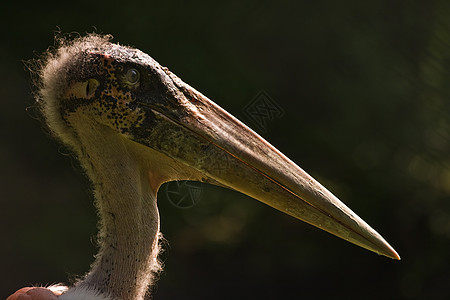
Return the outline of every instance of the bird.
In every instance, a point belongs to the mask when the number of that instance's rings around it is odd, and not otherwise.
[[[57,38],[57,45],[35,60],[33,72],[36,78],[36,102],[51,133],[74,153],[91,182],[99,218],[99,250],[89,272],[71,287],[58,286],[20,289],[7,300],[25,299],[40,300],[56,299],[65,300],[143,300],[155,281],[155,275],[162,270],[158,257],[161,246],[160,222],[157,204],[157,191],[163,183],[182,180],[198,181],[236,190],[287,214],[380,255],[399,260],[399,255],[381,236],[328,190],[254,131],[143,52],[135,48],[112,42],[112,36],[92,33],[74,38]]]

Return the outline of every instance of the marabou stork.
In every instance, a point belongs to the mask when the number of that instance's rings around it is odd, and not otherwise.
[[[111,299],[132,300],[143,299],[152,282],[154,273],[161,269],[157,258],[159,250],[159,217],[156,198],[159,187],[166,182],[176,180],[194,180],[230,188],[243,193],[283,212],[369,250],[399,260],[398,254],[382,237],[324,187],[256,133],[140,50],[111,43],[110,37],[92,34],[69,41],[64,40],[56,50],[50,51],[39,60],[37,101],[52,133],[73,151],[92,182],[100,218],[99,252],[88,274],[71,288],[23,288],[8,299],[42,299],[85,300]]]

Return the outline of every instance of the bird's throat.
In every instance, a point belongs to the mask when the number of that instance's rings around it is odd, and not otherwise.
[[[99,245],[100,249],[91,270],[84,280],[79,283],[76,288],[93,289],[114,299],[129,300],[143,299],[156,271],[160,268],[157,258],[159,250],[158,240],[159,230],[159,218],[156,199],[156,194],[149,182],[147,173],[135,152],[130,154],[131,149],[121,137],[116,134],[103,133],[100,137],[80,136],[81,145],[101,145],[83,149],[81,161],[93,183],[95,191],[96,203],[100,217]],[[104,140],[91,143],[82,139],[99,138]]]

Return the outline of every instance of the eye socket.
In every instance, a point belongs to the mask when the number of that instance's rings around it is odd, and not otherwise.
[[[124,78],[127,82],[128,84],[133,85],[137,84],[138,83],[140,78],[140,74],[138,70],[133,68],[130,69],[126,71]]]

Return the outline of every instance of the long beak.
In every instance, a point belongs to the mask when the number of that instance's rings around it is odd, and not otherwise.
[[[169,81],[176,92],[167,93],[164,105],[152,104],[145,102],[139,102],[140,107],[151,117],[151,129],[145,130],[147,134],[135,135],[134,140],[165,154],[202,175],[199,180],[213,183],[239,191],[283,212],[369,250],[394,259],[401,259],[395,250],[374,230],[329,191],[261,137],[227,112],[166,70],[165,81]]]

